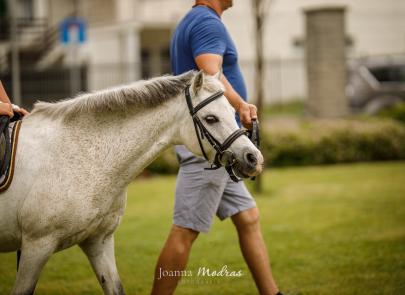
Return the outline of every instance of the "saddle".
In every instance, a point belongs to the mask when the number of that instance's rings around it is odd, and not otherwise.
[[[0,193],[4,192],[11,184],[14,172],[14,165],[19,132],[21,124],[21,116],[16,113],[13,118],[10,119],[9,116],[4,115],[0,116]]]

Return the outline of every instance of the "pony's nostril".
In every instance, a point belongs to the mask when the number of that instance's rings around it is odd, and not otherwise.
[[[256,166],[257,164],[257,160],[256,156],[251,153],[246,153],[245,157],[247,162],[248,163],[253,166]]]

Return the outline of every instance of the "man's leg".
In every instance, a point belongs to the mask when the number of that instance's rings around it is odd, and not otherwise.
[[[193,242],[198,237],[198,232],[193,230],[173,225],[166,242],[162,250],[157,263],[155,271],[154,283],[153,284],[152,295],[161,295],[172,294],[182,276],[162,276],[163,271],[180,271],[185,269]]]
[[[278,288],[272,275],[266,246],[261,231],[259,219],[259,209],[256,207],[240,212],[232,216],[232,220],[236,228],[238,233],[240,246],[245,260],[255,281],[257,287],[261,295],[272,295],[277,294]]]
[[[204,160],[196,157],[192,154],[183,146],[176,146],[176,151],[180,164],[176,185],[175,202],[172,228],[158,260],[156,268],[152,294],[157,295],[172,294],[182,276],[161,277],[161,272],[173,270],[180,271],[185,269],[191,248],[194,241],[197,237],[199,232],[208,232],[212,223],[214,215],[218,208],[225,187],[229,178],[224,168],[210,171],[204,169],[210,165]]]

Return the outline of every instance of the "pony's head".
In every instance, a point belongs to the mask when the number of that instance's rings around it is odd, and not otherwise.
[[[202,70],[191,80],[191,84],[186,92],[186,97],[189,101],[188,106],[191,114],[187,116],[187,122],[181,128],[181,140],[186,147],[193,153],[197,155],[206,157],[210,163],[230,167],[236,176],[244,178],[255,176],[261,173],[263,165],[263,157],[261,153],[245,134],[240,129],[235,120],[235,111],[223,94],[224,88],[219,79],[220,73],[214,76],[207,75]]]

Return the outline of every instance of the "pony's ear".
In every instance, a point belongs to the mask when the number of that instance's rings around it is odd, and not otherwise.
[[[213,77],[219,80],[220,80],[221,77],[223,72],[222,68],[220,68],[220,69]]]
[[[194,93],[197,94],[198,92],[202,87],[204,83],[205,75],[205,74],[201,69],[195,77],[193,81],[192,88]]]

